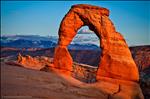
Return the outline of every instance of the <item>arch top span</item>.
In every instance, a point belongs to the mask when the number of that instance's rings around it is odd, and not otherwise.
[[[103,37],[107,35],[107,31],[106,33],[105,30],[104,30],[106,26],[103,25],[109,25],[110,29],[111,27],[114,33],[115,32],[115,28],[112,23],[111,20],[110,21],[108,17],[109,15],[109,11],[108,9],[96,6],[89,5],[85,4],[79,4],[77,5],[73,5],[69,11],[65,16],[62,21],[60,25],[59,32],[59,41],[58,43],[63,46],[68,46],[77,33],[78,29],[85,25],[89,26],[90,29],[95,32],[98,37]],[[109,21],[106,23],[103,19],[105,19],[104,18]]]
[[[86,4],[76,4],[78,5],[74,5],[70,8],[72,9],[76,9],[77,8],[86,10],[85,9],[97,10],[99,13],[99,14],[109,16],[109,10],[106,8],[101,7],[97,6],[90,5]]]
[[[100,58],[99,69],[98,67],[97,76],[97,80],[101,79],[104,77],[113,78],[122,80],[137,81],[139,80],[139,76],[137,67],[131,55],[131,53],[125,40],[121,34],[116,31],[114,26],[110,19],[109,18],[109,11],[108,9],[96,6],[83,4],[78,4],[80,5],[73,5],[69,11],[65,16],[62,21],[60,25],[59,32],[59,38],[58,45],[55,50],[54,61],[54,67],[59,69],[61,70],[65,70],[71,73],[72,69],[72,65],[73,61],[72,58],[69,53],[67,47],[71,42],[77,33],[78,29],[85,25],[89,26],[90,29],[96,33],[96,34],[100,39],[100,46],[102,50],[102,54]]]

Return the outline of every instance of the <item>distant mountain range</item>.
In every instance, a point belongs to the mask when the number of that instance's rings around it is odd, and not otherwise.
[[[1,41],[1,47],[7,47],[24,48],[52,48],[56,46],[57,45],[58,37],[56,36],[50,36],[46,37],[37,35],[5,35],[1,36],[1,38],[0,43]],[[98,43],[99,41],[97,37],[93,37],[92,35],[85,35],[87,36],[80,34],[76,36],[68,47],[70,49],[74,49],[81,50],[79,49],[86,50],[100,50],[99,46],[98,46],[99,44]]]

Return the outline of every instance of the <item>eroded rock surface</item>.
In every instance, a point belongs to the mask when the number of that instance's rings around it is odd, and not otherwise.
[[[97,67],[94,67],[89,65],[76,63],[74,61],[73,66],[73,71],[72,76],[77,79],[83,82],[90,83],[92,83],[96,82],[96,77]]]
[[[70,76],[65,76],[51,72],[48,73],[40,71],[31,70],[23,68],[16,66],[8,65],[4,63],[1,63],[1,98],[4,99],[143,99],[141,93],[139,86],[137,83],[127,83],[130,85],[121,85],[114,83],[104,81],[98,82],[91,84],[83,83],[78,80],[77,80]]]
[[[17,58],[17,63],[19,63],[21,67],[22,65],[23,67],[32,69],[39,70],[45,67],[46,65],[51,66],[53,59],[52,58],[44,57],[46,56],[40,57],[36,56],[38,57],[33,57],[29,55],[24,56],[23,57],[20,53]]]
[[[100,46],[102,50],[101,61],[99,64],[99,67],[97,73],[97,80],[99,80],[104,77],[112,78],[117,79],[138,82],[139,78],[138,70],[135,63],[132,58],[130,51],[126,42],[122,35],[116,31],[114,26],[110,19],[109,18],[109,10],[105,8],[90,5],[80,4],[81,5],[76,5],[72,6],[68,13],[66,15],[63,19],[60,26],[59,33],[59,38],[58,45],[56,48],[54,58],[54,68],[67,71],[72,72],[72,59],[68,51],[67,47],[71,42],[77,33],[78,29],[85,25],[89,26],[90,29],[96,33],[96,34],[100,39]]]

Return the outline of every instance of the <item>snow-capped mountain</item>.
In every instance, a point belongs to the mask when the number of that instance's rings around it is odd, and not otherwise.
[[[2,37],[1,35],[1,40],[0,40],[2,48],[3,47],[8,47],[25,48],[51,48],[56,46],[57,45],[58,37],[56,36],[49,36],[45,37],[47,36],[31,35],[3,35]],[[77,34],[71,43],[68,47],[70,49],[87,50],[91,50],[96,49],[94,50],[99,50],[99,45],[98,41],[99,42],[98,38],[88,34],[88,35],[84,36],[86,35],[81,34]]]
[[[30,47],[35,48],[44,48],[55,47],[56,45],[57,40],[56,37],[44,37],[36,35],[13,35],[11,36],[2,36],[1,39],[1,46],[5,47],[9,47],[24,48],[32,48]]]
[[[99,39],[94,33],[92,34],[77,34],[73,40],[71,44],[92,44],[98,46],[99,46],[100,42],[99,44]]]

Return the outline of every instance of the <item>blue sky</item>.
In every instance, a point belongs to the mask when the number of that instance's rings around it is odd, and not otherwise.
[[[150,1],[1,1],[1,34],[10,34],[15,35],[13,34],[30,35],[38,35],[47,36],[58,35],[58,31],[60,23],[65,14],[67,13],[71,6],[71,5],[78,4],[90,4],[99,6],[107,8],[110,10],[110,18],[114,24],[116,28],[117,31],[124,35],[125,38],[129,45],[141,45],[150,44]]]

